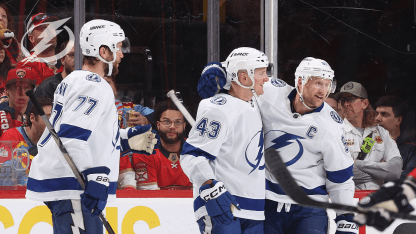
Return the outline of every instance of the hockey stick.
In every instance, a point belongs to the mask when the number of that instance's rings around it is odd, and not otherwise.
[[[339,210],[364,214],[368,211],[359,210],[357,207],[335,203],[323,202],[312,199],[299,187],[297,183],[291,175],[282,159],[279,154],[276,150],[272,148],[268,148],[265,152],[266,167],[271,174],[275,177],[286,194],[292,199],[300,205],[318,208]],[[403,219],[416,221],[416,216],[406,213],[400,213],[392,212],[388,211],[391,217]]]
[[[190,114],[179,100],[175,94],[175,92],[176,91],[172,90],[167,93],[167,97],[169,97],[174,103],[187,120],[191,126],[195,125],[195,121]]]
[[[83,189],[85,189],[85,182],[81,175],[81,174],[74,163],[60,139],[54,128],[49,121],[44,112],[43,109],[38,102],[34,94],[33,90],[30,90],[26,92],[26,94],[30,99],[35,107],[50,133],[51,135],[54,139],[60,150],[75,176]],[[99,217],[103,224],[109,234],[116,234],[102,213],[99,216]]]

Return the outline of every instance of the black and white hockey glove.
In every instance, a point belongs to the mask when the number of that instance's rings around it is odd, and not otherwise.
[[[227,79],[226,78],[226,72],[224,67],[222,67],[222,64],[218,62],[212,62],[210,63],[209,63],[205,66],[197,85],[197,89],[199,94],[203,99],[208,98],[213,96],[217,93],[223,88],[226,83]]]
[[[359,232],[358,224],[355,223],[353,219],[355,215],[351,214],[341,214],[343,215],[338,215],[335,220],[336,226],[337,224],[336,233],[334,234],[358,234]]]
[[[415,198],[416,194],[416,181],[414,177],[408,176],[403,183],[388,182],[384,185],[377,191],[369,195],[361,200],[358,204],[358,208],[364,210],[372,210],[366,214],[367,218],[358,218],[362,216],[362,215],[357,216],[354,220],[355,220],[362,225],[366,224],[374,227],[381,231],[388,227],[393,220],[390,217],[386,211],[411,213],[414,209],[409,203],[409,200]],[[385,226],[386,222],[389,225]]]
[[[219,223],[226,224],[230,224],[234,217],[232,213],[232,206],[234,206],[238,209],[240,209],[239,205],[236,201],[234,197],[226,190],[225,185],[221,182],[214,180],[209,184],[203,185],[200,189],[200,197],[206,202],[205,206],[207,210],[208,214],[214,222]]]
[[[83,171],[82,174],[85,180],[85,189],[83,194],[81,194],[81,201],[87,208],[91,210],[91,216],[98,216],[104,209],[106,205],[108,196],[108,189],[110,182],[108,175],[110,173],[110,169],[106,167],[96,167],[94,168],[90,168]]]

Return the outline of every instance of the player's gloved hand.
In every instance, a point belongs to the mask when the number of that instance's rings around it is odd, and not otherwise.
[[[343,215],[338,215],[335,220],[335,222],[337,226],[336,230],[336,234],[350,234],[352,233],[357,234],[359,233],[359,229],[357,224],[353,221],[354,215],[352,214],[341,214]]]
[[[380,207],[388,211],[399,212],[404,212],[409,213],[415,209],[409,204],[409,200],[415,198],[416,192],[416,181],[414,177],[410,176],[406,178],[402,184],[393,182],[389,182],[385,184],[377,191],[369,195],[361,200],[358,204],[358,208],[366,210],[368,209]]]
[[[140,126],[140,125],[126,129],[128,130],[123,130],[120,135],[121,139],[121,145],[123,149],[123,153],[129,150],[136,151],[143,151],[152,154],[155,148],[158,141],[156,134],[152,129],[150,124],[148,125]]]
[[[376,208],[371,210],[370,210],[365,214],[356,214],[353,219],[354,221],[358,223],[359,226],[365,225],[374,227],[375,228],[380,231],[384,231],[394,220],[390,216],[388,212],[382,208]]]
[[[224,67],[222,67],[221,63],[217,62],[212,62],[207,64],[201,74],[201,76],[198,82],[197,89],[199,94],[203,99],[208,98],[213,96],[217,93],[223,88],[226,83],[226,72]]]
[[[108,189],[110,182],[108,175],[110,172],[110,168],[104,167],[96,167],[87,169],[82,172],[85,182],[85,189],[83,194],[81,194],[81,201],[87,208],[91,209],[91,216],[98,216],[104,209],[106,205],[108,196]]]
[[[357,208],[368,211],[366,214],[359,214],[353,219],[361,225],[367,225],[372,226],[381,231],[388,227],[394,220],[389,215],[388,211],[410,213],[415,209],[409,204],[409,200],[415,198],[416,194],[416,181],[414,177],[408,176],[403,183],[388,182],[377,191],[364,198],[359,202]]]
[[[215,180],[214,180],[209,184],[203,185],[200,189],[200,197],[206,202],[205,206],[207,210],[208,214],[214,222],[225,224],[230,224],[234,217],[232,213],[232,205],[239,209],[240,209],[239,205],[236,201],[234,197],[227,191],[223,183]]]

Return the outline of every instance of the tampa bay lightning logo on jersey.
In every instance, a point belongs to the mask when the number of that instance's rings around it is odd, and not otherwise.
[[[333,111],[331,111],[330,114],[332,118],[335,122],[340,123],[340,124],[344,122],[343,121],[341,117],[339,116],[337,112]]]
[[[88,75],[87,75],[86,79],[90,81],[97,82],[101,82],[101,79],[98,75],[94,74],[90,74]]]
[[[266,138],[270,141],[266,141],[265,144],[266,149],[273,148],[280,152],[285,151],[282,155],[286,165],[287,166],[293,165],[295,163],[302,157],[304,150],[303,146],[299,139],[306,139],[303,137],[299,136],[279,130],[271,130],[265,134]],[[286,159],[289,158],[289,160]]]
[[[277,78],[272,78],[271,80],[271,84],[277,87],[283,87],[287,85],[288,84],[284,81]]]
[[[219,96],[220,97],[215,97],[210,100],[211,103],[218,105],[224,105],[227,101],[225,97]]]
[[[256,132],[255,136],[253,136],[248,145],[246,148],[245,155],[246,162],[247,162],[249,166],[253,168],[250,172],[249,174],[250,174],[255,170],[258,168],[258,170],[264,170],[265,166],[263,157],[264,153],[263,149],[264,147],[264,141],[263,130]]]

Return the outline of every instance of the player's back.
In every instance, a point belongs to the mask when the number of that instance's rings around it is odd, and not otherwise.
[[[234,211],[234,216],[249,219],[259,220],[264,219],[263,209],[264,207],[264,182],[265,178],[264,169],[263,146],[263,133],[261,121],[258,108],[256,103],[252,101],[247,102],[227,94],[220,94],[208,99],[204,99],[199,105],[196,122],[190,132],[189,137],[184,145],[184,149],[181,156],[181,164],[184,171],[193,181],[194,166],[203,160],[208,160],[210,166],[213,172],[213,178],[207,179],[215,179],[224,183],[227,189],[236,199],[242,209],[241,211]],[[194,181],[194,207],[197,219],[206,214],[206,212],[203,200],[199,196],[199,188],[202,183]]]
[[[105,166],[111,169],[110,176],[109,198],[114,198],[118,175],[119,155],[119,138],[118,119],[111,88],[106,81],[96,74],[88,71],[76,70],[65,78],[56,89],[54,97],[54,104],[50,120],[68,152],[80,172],[86,169],[94,167]],[[57,198],[78,199],[83,191],[66,162],[58,146],[46,128],[38,144],[38,155],[33,162],[29,177],[27,197],[33,199],[46,201]]]

